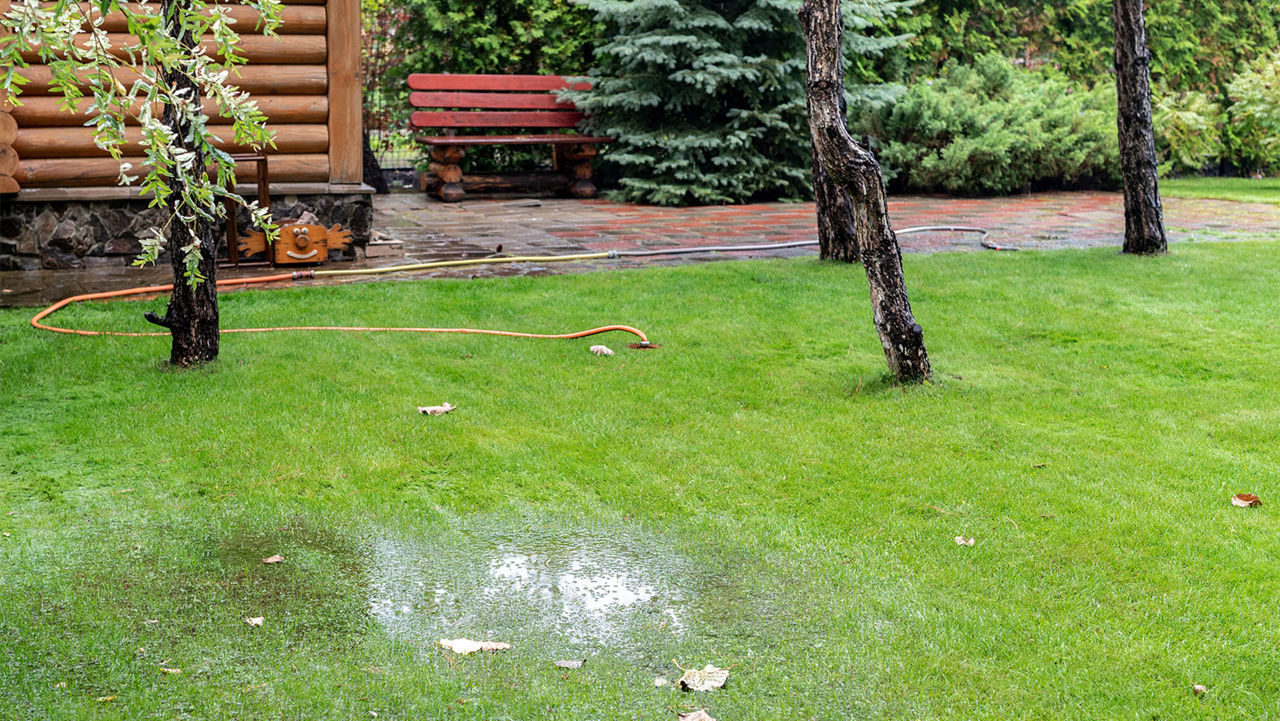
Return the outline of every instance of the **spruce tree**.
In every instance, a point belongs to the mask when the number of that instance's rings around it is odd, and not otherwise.
[[[586,4],[609,27],[612,40],[596,48],[591,90],[570,94],[578,106],[590,113],[590,132],[615,138],[606,157],[606,169],[618,177],[617,199],[668,205],[732,203],[763,199],[798,199],[812,196],[810,158],[804,84],[805,65],[804,44],[797,16],[799,0],[588,0]],[[872,37],[863,32],[875,21],[911,4],[892,0],[867,0],[848,4],[846,52],[856,57],[875,54],[902,41],[899,37]],[[863,78],[855,77],[850,87],[861,88]]]

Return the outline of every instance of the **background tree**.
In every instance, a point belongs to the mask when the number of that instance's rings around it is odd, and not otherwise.
[[[9,33],[0,38],[0,94],[20,105],[26,54],[37,57],[50,68],[53,88],[63,96],[67,110],[87,102],[95,143],[118,160],[126,143],[140,145],[147,162],[141,170],[122,163],[119,182],[129,185],[141,179],[140,190],[152,195],[151,205],[166,208],[170,214],[164,228],[153,228],[135,265],[156,261],[165,250],[170,256],[175,281],[165,317],[149,314],[148,319],[171,330],[171,362],[184,367],[215,359],[220,345],[215,272],[220,220],[225,217],[224,198],[248,207],[255,224],[275,236],[269,210],[234,195],[235,164],[213,132],[204,109],[206,99],[232,124],[232,143],[258,148],[272,144],[265,117],[248,95],[228,82],[244,58],[236,53],[238,38],[228,5],[197,0],[162,0],[159,5],[121,0],[95,0],[83,4],[70,0],[18,0],[0,22]],[[242,0],[260,13],[260,31],[272,36],[281,19],[279,0]],[[128,46],[114,46],[102,23],[109,13],[125,17],[133,41]],[[141,131],[126,130],[126,117],[136,117]]]
[[[620,200],[669,205],[731,203],[780,198],[810,198],[813,180],[804,101],[804,41],[795,15],[799,0],[586,0],[586,5],[607,28],[606,41],[596,47],[591,90],[570,94],[575,103],[589,113],[591,132],[616,138],[602,157],[601,170],[618,178]],[[853,58],[869,57],[905,40],[873,27],[873,21],[911,4],[894,0],[856,1],[846,48]],[[863,73],[856,79],[877,87],[852,86],[857,103],[881,90],[874,75]]]
[[[878,163],[870,150],[861,147],[849,136],[843,104],[842,23],[840,0],[806,0],[800,12],[808,55],[806,93],[813,146],[821,164],[832,180],[848,194],[855,225],[851,233],[856,239],[869,284],[874,320],[890,369],[901,382],[923,382],[929,378],[931,371],[921,327],[914,319],[905,287],[899,246],[889,221],[884,183]]]
[[[1123,247],[1125,253],[1148,254],[1162,253],[1168,250],[1158,185],[1158,165],[1153,128],[1150,77],[1150,54],[1147,43],[1143,11],[1143,0],[1114,0],[1114,50],[1118,106],[1118,126],[1125,209],[1125,237]]]

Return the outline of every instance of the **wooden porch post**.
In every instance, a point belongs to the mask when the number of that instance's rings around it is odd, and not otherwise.
[[[334,184],[359,184],[363,182],[362,146],[361,17],[359,0],[327,0],[327,56],[329,104],[328,126],[329,138],[329,183]]]

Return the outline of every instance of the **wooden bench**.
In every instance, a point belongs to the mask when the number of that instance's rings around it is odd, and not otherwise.
[[[544,132],[540,134],[504,134],[456,135],[458,129],[490,131],[494,129],[573,130],[585,115],[571,104],[558,98],[555,93],[570,87],[567,77],[534,75],[414,74],[408,77],[411,106],[422,109],[412,113],[410,121],[412,128],[446,128],[446,135],[419,137],[417,141],[427,144],[432,162],[422,180],[423,191],[434,192],[443,200],[451,203],[463,199],[466,190],[496,192],[519,190],[566,190],[576,198],[591,198],[597,192],[592,180],[591,158],[597,154],[596,144],[610,141],[607,137],[587,136],[569,132]],[[459,164],[468,146],[495,145],[533,145],[550,144],[554,149],[554,171],[514,175],[464,175]],[[589,89],[589,83],[572,83],[573,90]]]

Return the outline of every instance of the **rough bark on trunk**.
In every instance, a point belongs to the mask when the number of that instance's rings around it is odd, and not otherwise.
[[[1157,161],[1152,118],[1150,80],[1150,57],[1143,14],[1143,0],[1113,0],[1115,45],[1114,52],[1117,83],[1119,145],[1124,188],[1125,226],[1124,253],[1157,254],[1168,250],[1158,185]]]
[[[214,360],[218,354],[220,337],[216,282],[216,253],[220,232],[214,221],[198,220],[195,231],[200,244],[199,271],[205,279],[197,285],[192,285],[185,276],[186,267],[181,249],[190,242],[190,230],[185,224],[175,221],[170,224],[168,243],[173,271],[173,289],[164,318],[148,317],[151,321],[170,329],[172,340],[170,363],[185,367]],[[178,144],[185,149],[196,153],[194,168],[205,168],[205,157],[189,139],[190,133],[189,123],[183,121],[173,106],[164,107],[163,122],[174,129]],[[199,87],[179,72],[165,72],[165,81],[176,87],[186,88],[192,105],[199,109],[202,100]],[[175,19],[184,0],[162,0],[162,13],[173,33],[177,24]],[[176,188],[168,202],[170,214],[176,214],[179,194]],[[195,41],[188,29],[180,40],[185,47],[195,48]]]
[[[835,183],[848,194],[853,217],[853,231],[869,283],[874,319],[890,369],[900,381],[921,382],[929,378],[931,371],[920,325],[914,319],[905,287],[898,243],[890,224],[882,172],[873,154],[853,141],[846,129],[845,115],[841,110],[843,95],[842,53],[842,20],[839,0],[805,0],[800,15],[804,30],[808,59],[806,86],[812,142],[820,162]]]
[[[364,183],[372,187],[377,194],[390,194],[390,188],[376,155],[373,151],[370,144],[369,132],[366,128],[363,133],[363,154],[362,159],[363,171],[362,175]]]
[[[818,233],[820,244],[820,259],[853,263],[860,260],[854,228],[855,219],[849,194],[835,182],[822,166],[816,146],[811,146],[811,161]],[[848,117],[845,99],[841,93],[840,102],[841,117]],[[840,58],[838,73],[842,79],[844,75],[843,52]],[[813,114],[811,100],[807,95],[806,99],[809,115]]]
[[[851,199],[846,191],[834,181],[822,166],[815,147],[812,152],[812,165],[817,223],[821,259],[853,263],[860,261],[855,229],[856,222]]]

